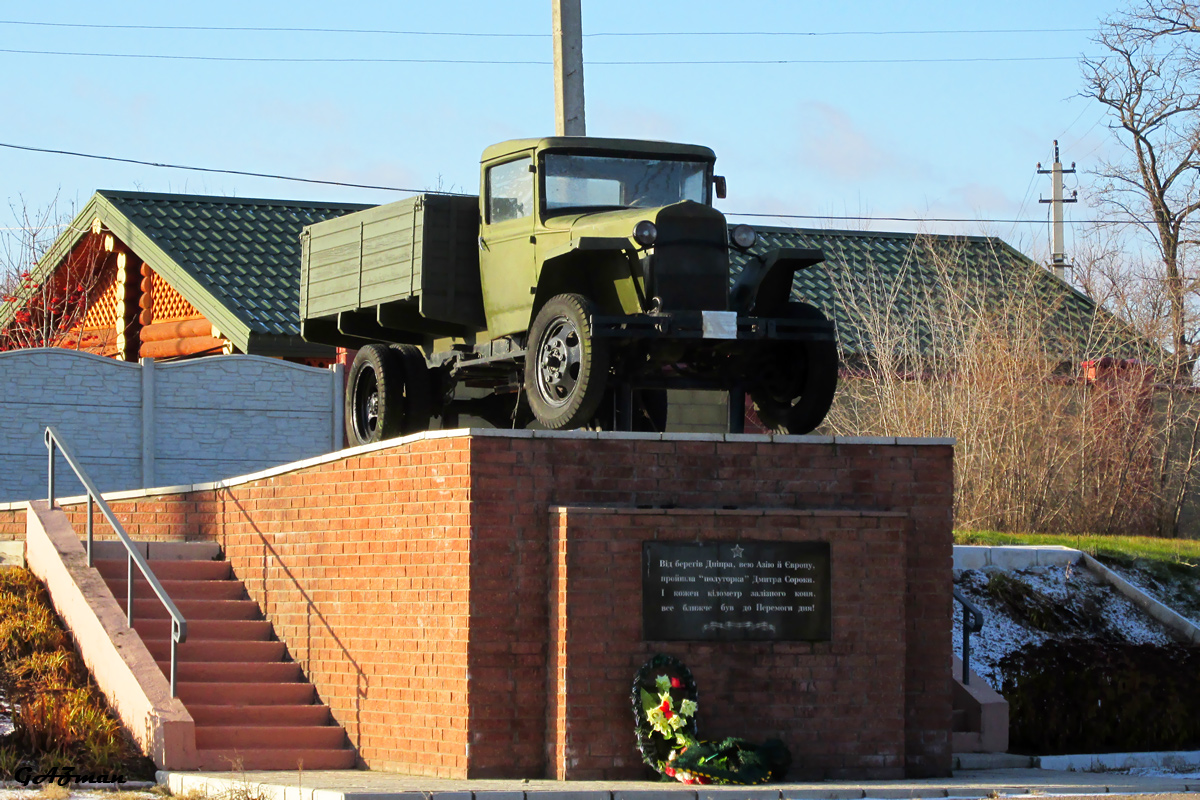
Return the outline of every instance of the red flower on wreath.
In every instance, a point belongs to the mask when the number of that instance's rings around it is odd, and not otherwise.
[[[682,684],[679,678],[671,676],[670,681],[671,687],[675,689],[682,688]]]

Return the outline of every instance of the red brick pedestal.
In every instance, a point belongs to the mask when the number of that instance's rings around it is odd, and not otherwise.
[[[369,768],[446,777],[641,777],[628,695],[635,669],[655,651],[676,654],[691,668],[699,686],[701,736],[781,737],[794,753],[796,777],[948,776],[950,768],[951,683],[952,447],[945,441],[794,437],[460,431],[414,436],[193,490],[113,501],[112,507],[134,538],[212,539],[222,544],[230,561]],[[832,641],[816,643],[662,643],[641,641],[640,544],[643,540],[828,541],[831,549]],[[72,521],[83,531],[81,506],[75,506]]]

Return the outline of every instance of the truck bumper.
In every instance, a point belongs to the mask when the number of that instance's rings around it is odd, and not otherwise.
[[[597,337],[630,341],[649,340],[766,341],[836,341],[833,323],[823,320],[753,317],[732,312],[680,311],[654,314],[620,315],[594,315],[592,322],[593,335]]]

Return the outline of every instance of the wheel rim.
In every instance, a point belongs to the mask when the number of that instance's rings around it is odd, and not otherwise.
[[[577,387],[582,361],[582,344],[579,332],[572,320],[562,315],[552,320],[538,346],[537,357],[537,387],[542,398],[549,406],[560,408],[569,402]]]
[[[354,388],[354,408],[355,414],[354,423],[359,439],[365,441],[371,438],[378,428],[379,418],[379,398],[378,383],[374,369],[365,366],[359,373]]]

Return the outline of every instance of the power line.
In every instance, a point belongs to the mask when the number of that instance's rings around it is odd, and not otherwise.
[[[552,34],[534,33],[435,31],[343,28],[259,26],[145,25],[54,22],[17,20],[0,20],[0,25],[8,25],[62,28],[121,30],[244,32],[325,33],[407,36],[493,38],[550,38]],[[691,36],[722,37],[756,36],[785,37],[936,35],[1017,34],[1091,32],[1089,28],[1056,28],[1047,29],[872,30],[830,31],[673,31],[651,32],[644,31],[584,33],[584,37],[687,37]]]
[[[0,53],[31,55],[102,58],[254,63],[323,63],[520,65],[553,66],[553,60],[442,59],[436,58],[298,57],[268,57],[122,53],[5,49],[0,48]],[[587,66],[685,66],[716,65],[801,65],[951,63],[1076,61],[1079,56],[1033,56],[1026,57],[901,58],[883,59],[789,59],[669,60],[587,61]]]
[[[474,194],[380,185],[362,184],[238,170],[190,166],[48,148],[44,148],[0,142],[2,148],[147,166],[209,173],[226,174],[322,185],[412,193],[464,196],[470,197]],[[762,218],[844,221],[872,221],[1001,224],[1046,224],[1042,219],[957,218],[844,215],[759,213],[753,212],[723,212],[727,216]],[[1109,223],[1146,225],[1144,220],[1122,220],[1088,219],[1084,220],[1071,220],[1071,224],[1092,224]]]
[[[390,186],[362,184],[235,170],[181,165],[47,148],[43,148],[0,142],[0,147],[24,151],[133,164],[145,166],[211,173],[236,175],[333,186],[413,193],[420,193],[446,195],[471,196],[463,193],[459,193]]]
[[[736,212],[724,211],[725,216],[767,218],[842,221],[887,221],[920,223],[925,222],[998,224],[1046,224],[1048,219],[992,218],[960,218],[877,216],[843,216],[819,214],[784,214]],[[1128,224],[1145,225],[1150,223],[1142,220],[1083,219],[1068,221],[1072,224]]]

